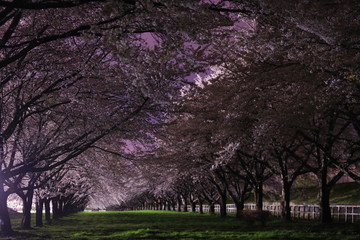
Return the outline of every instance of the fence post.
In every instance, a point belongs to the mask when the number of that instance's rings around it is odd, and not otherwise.
[[[348,220],[348,208],[346,205],[345,210],[345,222],[349,221]]]

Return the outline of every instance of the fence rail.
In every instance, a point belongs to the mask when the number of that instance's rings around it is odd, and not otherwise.
[[[331,205],[331,209],[332,219],[337,222],[349,222],[353,223],[356,222],[360,222],[360,205]],[[301,205],[297,204],[293,204],[291,207],[291,213],[293,218],[304,219],[311,219],[316,220],[320,218],[320,206],[315,204]],[[263,209],[271,212],[275,216],[281,216],[281,207],[280,203],[264,203]],[[235,204],[227,204],[227,212],[232,213],[236,212],[236,208]],[[245,209],[255,210],[256,208],[255,204],[245,204]],[[209,206],[203,204],[203,212],[209,212]],[[220,207],[217,203],[215,206],[215,212],[220,212]],[[199,212],[199,206],[196,206],[196,211]],[[191,211],[191,207],[188,205],[188,211]]]

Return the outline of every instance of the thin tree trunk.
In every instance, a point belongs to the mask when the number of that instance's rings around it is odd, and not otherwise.
[[[201,200],[199,200],[199,213],[202,214],[204,213],[203,208],[203,201]]]
[[[58,206],[57,211],[59,219],[60,218],[63,216],[64,216],[64,201],[61,196],[60,198],[59,196],[58,202]]]
[[[159,210],[163,210],[163,203],[161,199],[159,202]]]
[[[39,227],[43,226],[43,209],[44,203],[43,199],[38,198],[36,202],[36,226]]]
[[[188,212],[188,202],[186,197],[184,197],[184,203],[183,210],[184,212]]]
[[[45,214],[45,219],[47,223],[51,223],[51,217],[50,206],[50,202],[51,200],[47,198],[44,200]]]
[[[52,203],[52,217],[54,220],[59,218],[58,211],[58,202],[57,198],[53,198],[51,201]]]

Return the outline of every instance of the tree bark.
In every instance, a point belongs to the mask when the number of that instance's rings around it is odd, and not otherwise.
[[[227,216],[226,205],[227,201],[227,197],[226,192],[225,194],[221,194],[220,203],[220,215],[221,217],[225,217]]]
[[[184,203],[183,210],[184,212],[188,212],[188,201],[186,197],[182,198],[184,199]]]
[[[182,202],[182,201],[181,197],[177,197],[177,211],[180,212],[181,212]]]
[[[222,217],[226,217],[227,215],[227,206],[226,208],[227,200],[227,194],[226,190],[224,194],[223,192],[220,197],[220,216]]]
[[[43,211],[44,201],[45,200],[38,198],[36,202],[36,226],[39,227],[43,226]]]
[[[51,223],[51,217],[50,206],[50,202],[51,200],[47,198],[44,200],[45,214],[45,219],[47,223]]]
[[[203,201],[201,200],[199,200],[199,213],[202,214],[204,213],[203,208]]]
[[[197,202],[193,201],[191,203],[191,208],[192,212],[196,212],[196,203]]]
[[[290,193],[291,188],[290,184],[288,182],[284,181],[283,180],[282,189],[283,187],[282,191],[283,203],[282,202],[281,214],[282,218],[287,221],[291,221],[291,212],[290,201],[291,191]]]
[[[64,216],[64,201],[61,196],[60,198],[59,196],[58,202],[58,206],[57,210],[58,218],[62,218],[60,217]]]
[[[258,183],[258,184],[255,188],[255,199],[256,209],[259,210],[263,210],[263,183]]]
[[[332,221],[331,217],[330,198],[330,191],[328,187],[327,180],[327,170],[324,169],[322,172],[323,172],[320,178],[320,219],[322,223],[331,223]]]
[[[21,223],[21,227],[25,229],[30,229],[31,227],[31,213],[34,190],[28,190],[26,194],[24,196],[22,200],[23,200],[23,214]]]
[[[58,202],[57,198],[53,198],[51,201],[52,203],[52,217],[54,220],[59,218],[58,211]]]
[[[163,201],[161,200],[160,199],[158,203],[159,205],[159,210],[163,210]]]
[[[239,218],[241,217],[241,214],[244,208],[244,201],[237,201],[235,202],[236,210],[236,217]]]
[[[0,191],[0,219],[1,233],[4,235],[8,236],[13,234],[14,232],[12,228],[10,217],[8,210],[7,203],[8,194],[4,191],[3,186],[3,182],[1,182]]]
[[[210,204],[209,202],[209,214],[213,215],[214,213],[215,215],[215,203],[211,202]]]

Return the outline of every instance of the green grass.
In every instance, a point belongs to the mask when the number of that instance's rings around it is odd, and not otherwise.
[[[323,240],[351,240],[360,239],[360,225],[342,224],[322,225],[319,223],[307,221],[298,221],[291,223],[286,223],[277,219],[273,219],[264,226],[258,223],[251,225],[236,219],[232,216],[225,218],[221,218],[217,215],[213,216],[206,214],[169,212],[165,211],[135,211],[133,212],[103,212],[79,213],[64,218],[44,227],[31,230],[21,230],[17,229],[19,233],[16,239],[31,240],[50,240],[54,239],[61,240],[121,240],[126,239],[130,240],[139,239],[200,239],[209,240],[244,239],[251,240],[264,239],[268,240],[272,239]]]
[[[330,199],[331,204],[360,204],[360,184],[354,182],[352,183],[343,183],[335,185],[335,186],[331,192]],[[301,188],[294,188],[292,191],[292,202],[297,203],[319,203],[317,196],[318,196],[318,187],[312,186]]]

